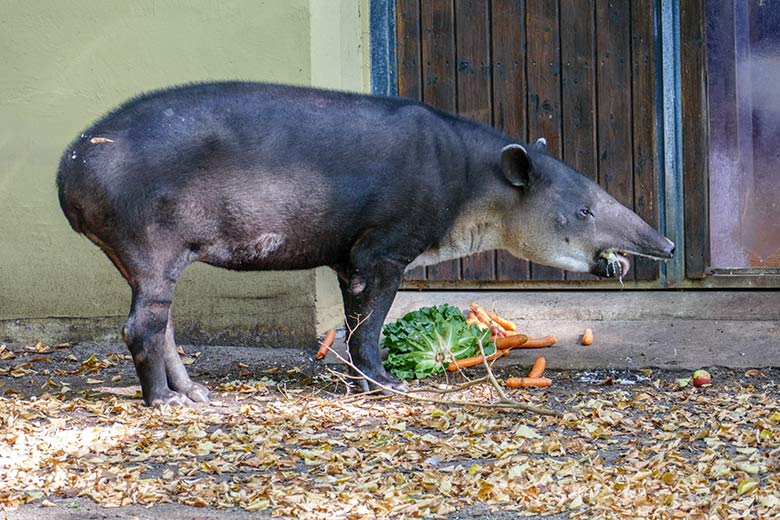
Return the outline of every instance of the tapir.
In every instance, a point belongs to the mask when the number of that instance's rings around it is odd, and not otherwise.
[[[132,304],[122,335],[131,352],[146,405],[184,405],[208,400],[208,388],[191,380],[175,349],[171,312],[174,284],[188,265],[196,261],[232,270],[292,270],[328,266],[337,273],[349,327],[362,320],[349,341],[352,364],[380,386],[401,390],[405,387],[382,368],[379,345],[381,327],[406,270],[487,250],[506,250],[518,257],[558,268],[616,278],[628,273],[630,253],[659,260],[671,258],[675,245],[597,185],[547,152],[544,139],[525,145],[488,126],[400,97],[385,97],[252,82],[216,82],[173,87],[132,98],[96,122],[67,147],[59,163],[57,182],[60,205],[72,228],[92,241],[105,253],[132,288]],[[362,379],[364,390],[377,386]]]

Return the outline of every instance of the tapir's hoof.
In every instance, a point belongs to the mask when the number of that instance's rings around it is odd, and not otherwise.
[[[183,388],[176,389],[187,397],[194,402],[199,403],[208,403],[209,401],[208,394],[209,396],[209,391],[207,387],[201,384],[197,383],[191,382],[188,388],[181,389]]]
[[[181,393],[168,389],[165,391],[161,392],[156,396],[148,400],[144,399],[150,407],[158,408],[165,405],[172,406],[178,406],[189,407],[194,404],[193,400]]]
[[[359,380],[361,388],[365,392],[375,392],[387,395],[391,395],[395,392],[400,392],[404,393],[408,392],[408,388],[405,384],[389,374],[377,374],[369,376],[380,385],[378,385],[366,379],[361,379]]]
[[[194,383],[187,377],[180,380],[168,380],[168,384],[173,391],[186,396],[196,403],[209,403],[209,389],[199,383]]]
[[[410,390],[409,389],[407,385],[401,381],[397,381],[393,382],[390,382],[384,386],[388,386],[397,392],[406,393]]]

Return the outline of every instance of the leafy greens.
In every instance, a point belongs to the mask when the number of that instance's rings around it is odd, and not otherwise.
[[[389,353],[384,365],[387,370],[401,380],[427,377],[433,374],[441,373],[453,359],[462,359],[479,354],[478,341],[482,341],[486,356],[495,352],[495,343],[489,342],[490,330],[482,330],[475,325],[468,325],[465,318],[459,309],[444,303],[443,306],[425,307],[407,314],[397,321],[384,325],[383,332],[382,347],[387,348]]]

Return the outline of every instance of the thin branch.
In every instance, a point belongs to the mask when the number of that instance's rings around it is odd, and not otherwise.
[[[342,400],[348,403],[359,401],[361,402],[366,401],[379,401],[391,399],[394,397],[392,395],[382,394],[376,395],[356,394]]]
[[[327,367],[325,368],[340,381],[345,387],[347,394],[351,393],[351,384],[347,379],[346,375],[340,372],[335,371]]]
[[[361,380],[365,379],[362,376],[349,374],[331,369],[332,368],[325,367],[329,372],[343,381],[348,383],[349,382],[344,380]],[[334,353],[337,357],[338,355]]]
[[[439,388],[428,386],[409,390],[408,393],[427,393],[425,392],[434,393],[452,393],[464,390],[482,383],[488,382],[487,376],[485,376],[477,379],[471,380],[470,379],[463,383],[453,386],[448,384],[446,388]]]
[[[478,338],[478,344],[479,350],[482,357],[483,364],[485,367],[487,373],[487,377],[493,387],[496,391],[500,398],[501,402],[509,402],[513,401],[508,398],[496,379],[492,371],[491,365],[486,355],[485,354],[483,344],[481,338]],[[496,352],[498,352],[498,348],[496,345]]]

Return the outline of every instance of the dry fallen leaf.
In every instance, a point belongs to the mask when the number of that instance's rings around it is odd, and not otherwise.
[[[119,396],[89,385],[87,391],[72,392],[64,377],[81,378],[81,386],[99,381],[90,371],[101,371],[124,359],[92,357],[72,361],[80,374],[40,376],[44,387],[36,397],[0,396],[0,509],[9,510],[29,502],[47,507],[59,498],[83,496],[107,507],[172,502],[204,508],[241,509],[294,518],[366,518],[443,517],[475,506],[481,514],[496,508],[521,515],[608,518],[652,517],[675,518],[780,518],[780,409],[777,386],[770,377],[751,379],[751,385],[724,384],[705,392],[676,392],[671,380],[595,388],[572,377],[563,392],[517,394],[533,405],[554,405],[566,413],[560,418],[347,395],[329,395],[320,388],[291,383],[286,369],[272,371],[280,382],[267,377],[226,382],[213,388],[213,403],[190,408],[149,409],[141,405],[135,385]],[[21,381],[10,373],[47,367],[23,356],[13,362],[0,383]],[[458,392],[453,398],[476,401],[494,400],[492,388],[479,385]]]

